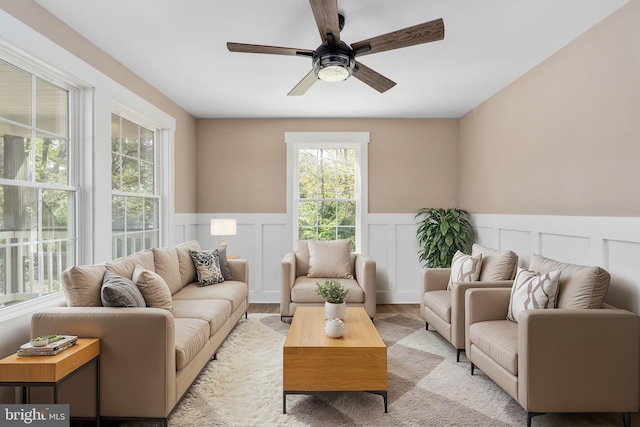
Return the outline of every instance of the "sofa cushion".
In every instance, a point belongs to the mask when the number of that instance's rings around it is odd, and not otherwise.
[[[425,292],[423,299],[424,305],[438,315],[443,320],[449,324],[451,324],[451,291],[443,290],[436,290],[436,291]]]
[[[155,272],[161,276],[169,287],[171,294],[175,293],[182,288],[182,278],[181,278],[177,252],[176,248],[152,248],[154,259]]]
[[[226,300],[212,300],[175,300],[173,304],[174,307],[172,313],[175,318],[193,318],[206,321],[209,325],[210,337],[221,329],[231,316],[231,303]]]
[[[227,258],[226,247],[224,248],[217,249],[220,268],[222,274],[225,281],[229,281],[234,280],[229,267]]]
[[[133,275],[132,280],[140,291],[147,306],[149,307],[165,309],[171,311],[172,309],[172,303],[171,292],[166,282],[158,273],[145,269],[140,266],[136,266]]]
[[[63,273],[63,289],[68,307],[98,307],[102,306],[101,297],[101,289],[106,269],[105,265],[101,264],[99,265],[75,266],[66,269]]]
[[[193,282],[197,281],[197,273],[192,259],[190,253],[191,250],[197,251],[201,251],[201,247],[198,241],[193,240],[175,246],[178,259],[181,282],[181,287]]]
[[[514,283],[511,289],[511,294],[508,308],[507,319],[517,323],[519,314],[524,310],[533,309],[542,309],[555,308],[556,299],[558,291],[558,286],[560,275],[560,270],[555,270],[548,273],[539,274],[518,268]]]
[[[530,264],[529,270],[540,273],[547,273],[554,270],[561,270],[559,282],[559,289],[556,306],[559,308],[576,308],[580,309],[595,308],[601,308],[605,298],[610,282],[610,274],[605,270],[596,266],[584,266],[566,263],[562,263],[542,256],[537,254],[533,254]]]
[[[226,281],[212,286],[200,287],[197,283],[193,283],[186,286],[180,291],[173,295],[174,306],[177,300],[195,300],[218,299],[229,301],[232,306],[232,311],[235,311],[247,298],[248,289],[246,283],[237,281]]]
[[[204,320],[192,318],[175,318],[175,341],[176,363],[176,370],[179,370],[188,365],[194,358],[206,345],[210,336],[209,323]]]
[[[103,284],[101,290],[101,302],[104,307],[146,307],[145,301],[140,291],[131,280],[107,270],[104,275]]]
[[[477,281],[480,273],[482,258],[482,253],[475,256],[467,255],[458,250],[453,257],[451,265],[449,282],[447,288],[450,291],[452,283]]]
[[[139,265],[144,268],[155,272],[154,257],[151,248],[137,253],[105,263],[107,269],[121,276],[128,278],[132,277],[136,266]]]
[[[306,277],[297,277],[291,290],[291,302],[308,303],[323,303],[326,301],[316,293],[317,287],[318,279]],[[364,292],[355,279],[338,279],[343,286],[348,292],[344,302],[348,303],[364,303]]]
[[[196,251],[191,251],[191,257],[196,268],[198,284],[201,286],[207,286],[225,281],[223,276],[220,269],[217,251],[204,251],[200,252]]]
[[[478,280],[483,281],[513,280],[515,276],[518,265],[518,257],[515,252],[508,250],[497,250],[485,247],[474,243],[472,246],[472,256],[482,255],[482,259],[480,273]]]
[[[485,321],[471,324],[468,331],[471,344],[475,346],[512,374],[518,376],[518,324],[505,319],[506,320],[499,320]]]
[[[296,262],[296,276],[307,276],[309,269],[309,255],[308,240],[296,240],[294,244],[294,250]]]
[[[317,278],[343,278],[352,279],[351,252],[351,240],[347,239],[342,240],[326,241],[308,241],[309,253],[309,270],[307,276]]]

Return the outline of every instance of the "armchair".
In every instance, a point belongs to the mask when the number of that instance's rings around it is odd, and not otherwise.
[[[481,267],[478,281],[460,282],[453,282],[448,290],[448,283],[452,270],[448,268],[426,268],[422,270],[420,311],[426,323],[427,331],[430,325],[444,338],[452,344],[457,350],[456,359],[459,363],[460,355],[465,350],[465,293],[467,289],[486,287],[511,287],[517,266],[518,256],[512,251],[490,249],[474,243],[472,247],[472,256],[482,255]]]
[[[527,426],[531,426],[532,416],[554,412],[622,412],[625,427],[630,425],[630,413],[638,410],[640,403],[640,318],[633,313],[602,303],[609,283],[609,275],[604,269],[565,264],[534,255],[529,269],[539,273],[548,273],[552,270],[561,270],[558,288],[558,309],[523,309],[515,322],[507,319],[511,298],[511,289],[473,289],[466,293],[466,353],[471,363],[471,374],[476,366],[501,387],[527,411]]]
[[[349,292],[346,298],[346,306],[359,306],[364,307],[369,317],[373,319],[376,313],[376,265],[374,260],[366,256],[350,252],[350,240],[343,240],[324,242],[297,240],[295,244],[295,250],[285,255],[281,261],[282,275],[280,312],[282,321],[285,317],[292,317],[299,306],[324,306],[324,300],[316,294],[316,282],[322,282],[327,279],[337,279]],[[343,265],[343,271],[339,270]]]

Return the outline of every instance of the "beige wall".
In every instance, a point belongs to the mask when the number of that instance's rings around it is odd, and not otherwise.
[[[0,0],[0,7],[7,12],[111,78],[156,106],[176,119],[175,150],[175,210],[179,213],[193,213],[196,208],[196,196],[195,191],[188,191],[195,187],[195,119],[157,90],[121,64],[98,48],[32,0]]]
[[[369,158],[369,212],[374,213],[412,213],[423,207],[450,207],[458,205],[458,119],[434,119],[340,119],[197,119],[197,168],[198,174],[197,213],[284,213],[286,209],[286,146],[284,139],[284,132],[335,131],[370,131]]]
[[[461,119],[460,134],[461,206],[476,213],[541,214],[599,216],[640,216],[640,24],[640,2],[633,1]]]

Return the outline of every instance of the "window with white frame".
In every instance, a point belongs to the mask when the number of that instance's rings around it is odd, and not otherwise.
[[[159,246],[160,238],[160,225],[159,221],[160,201],[156,183],[156,138],[155,131],[125,118],[118,114],[112,112],[112,245],[113,259],[126,256],[141,250]]]
[[[294,238],[304,240],[327,240],[350,239],[352,243],[352,251],[358,251],[362,247],[361,234],[364,205],[363,188],[366,184],[366,151],[368,140],[368,132],[363,144],[362,133],[357,133],[358,138],[351,133],[286,133],[286,141],[290,146],[288,162],[292,178],[291,193],[294,233]]]
[[[0,308],[52,294],[61,291],[61,272],[76,263],[77,231],[76,210],[78,193],[74,158],[77,147],[71,130],[74,113],[74,94],[78,89],[43,72],[34,72],[0,59]]]

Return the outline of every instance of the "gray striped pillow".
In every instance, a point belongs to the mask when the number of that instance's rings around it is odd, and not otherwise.
[[[145,301],[140,291],[137,287],[131,280],[110,271],[106,270],[104,275],[103,282],[101,289],[101,297],[102,305],[106,307],[146,307]]]

